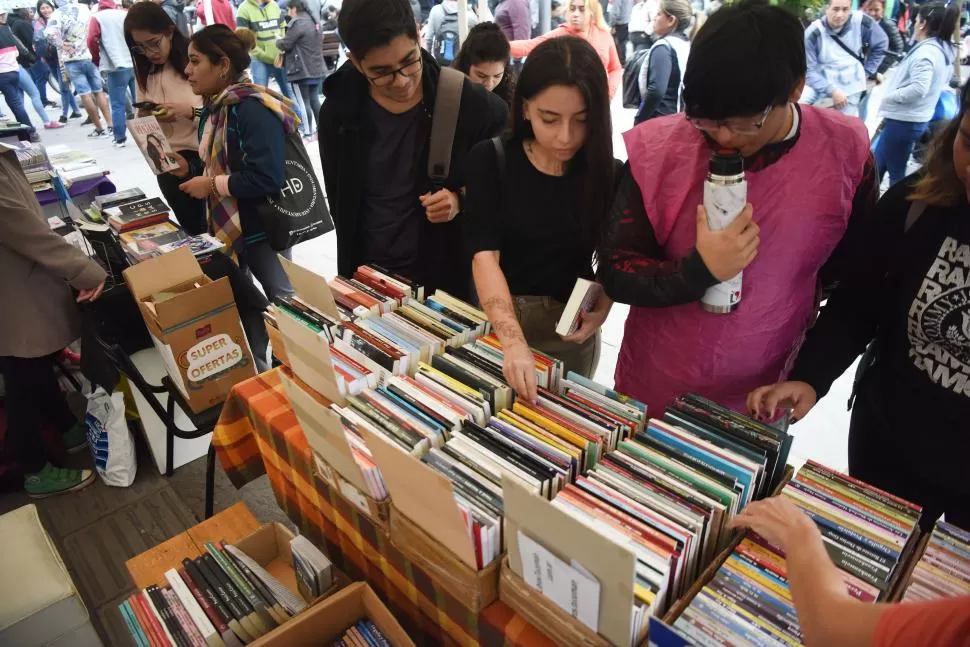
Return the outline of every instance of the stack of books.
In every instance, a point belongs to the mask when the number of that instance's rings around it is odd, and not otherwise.
[[[872,602],[884,599],[912,546],[921,510],[918,506],[810,461],[798,473],[783,489],[782,494],[789,497],[817,523],[830,556],[839,568],[849,593],[861,601]],[[698,645],[742,644],[757,638],[757,644],[802,644],[803,638],[789,588],[783,553],[755,533],[749,533],[675,622],[674,628]]]
[[[33,190],[37,192],[53,188],[50,182],[53,172],[53,168],[43,145],[29,142],[17,142],[10,145],[16,146],[16,154],[21,167]]]
[[[308,603],[288,589],[254,560],[234,546],[207,543],[205,554],[195,559],[184,559],[182,569],[172,569],[164,574],[170,588],[151,586],[130,596],[119,608],[136,643],[141,646],[179,646],[214,645],[231,647],[248,643],[265,634],[306,608]]]
[[[68,185],[74,182],[102,177],[106,172],[93,157],[81,151],[71,149],[65,145],[57,145],[46,148],[50,162],[54,169]]]
[[[390,647],[390,643],[374,622],[368,619],[359,621],[352,626],[343,634],[342,638],[332,643],[331,647]]]
[[[939,520],[930,536],[924,553],[913,570],[903,596],[903,601],[921,601],[970,595],[970,533],[951,524]]]
[[[147,198],[141,188],[131,188],[111,194],[97,196],[83,215],[93,223],[105,223],[117,238],[130,263],[135,264],[161,255],[182,247],[188,247],[196,257],[206,256],[223,248],[225,244],[209,234],[191,236],[169,219],[170,213],[168,206],[159,198]]]

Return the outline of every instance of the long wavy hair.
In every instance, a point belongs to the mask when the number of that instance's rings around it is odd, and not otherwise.
[[[934,206],[955,206],[967,200],[967,189],[964,183],[960,180],[953,162],[953,147],[960,130],[960,126],[970,107],[970,84],[967,84],[962,91],[960,112],[934,137],[929,149],[922,173],[908,197],[910,201],[921,201]]]
[[[587,136],[584,144],[567,166],[567,172],[582,189],[582,198],[579,206],[579,215],[595,249],[603,237],[614,192],[614,165],[610,105],[607,77],[599,56],[589,43],[580,38],[567,36],[547,40],[538,46],[528,57],[519,77],[512,105],[510,145],[521,146],[524,141],[535,138],[532,125],[524,116],[524,103],[552,86],[574,87],[581,93],[587,109]]]

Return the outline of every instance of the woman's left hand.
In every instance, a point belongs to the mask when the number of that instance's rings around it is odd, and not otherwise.
[[[198,176],[190,179],[179,185],[179,189],[184,192],[197,199],[204,199],[210,194],[212,185],[211,178],[204,176]]]
[[[442,189],[432,194],[430,193],[418,197],[420,202],[426,210],[426,216],[430,222],[435,223],[449,222],[459,213],[459,200],[457,194],[447,189]]]
[[[186,103],[168,103],[160,105],[159,110],[153,113],[160,122],[171,122],[177,119],[184,119],[189,121],[193,121],[193,105]],[[163,110],[165,111],[161,114],[157,114]]]
[[[608,316],[613,302],[604,294],[602,294],[593,309],[587,312],[580,312],[580,326],[573,334],[561,337],[565,341],[580,344],[585,342],[599,330]]]

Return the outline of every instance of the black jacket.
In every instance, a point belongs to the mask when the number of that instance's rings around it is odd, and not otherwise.
[[[349,277],[362,262],[358,226],[369,147],[373,145],[373,129],[366,117],[370,83],[349,61],[324,81],[325,101],[319,114],[319,145],[326,190],[337,234],[338,272]],[[430,289],[440,288],[466,299],[471,285],[470,257],[463,244],[462,218],[460,214],[450,223],[433,224],[425,220],[421,240],[421,265],[417,279]],[[465,186],[465,161],[468,153],[475,144],[498,134],[507,122],[508,108],[502,100],[476,83],[466,82],[463,86],[459,116],[453,145],[449,177],[443,186],[455,192]],[[419,169],[426,169],[433,111],[440,68],[431,55],[423,51],[423,114],[421,125],[424,144],[417,159],[401,163],[417,163]],[[419,196],[432,190],[431,181],[423,174],[417,190]]]
[[[300,12],[290,22],[286,30],[285,36],[277,41],[277,47],[284,55],[284,65],[288,81],[296,81],[308,79],[323,79],[325,72],[322,35],[312,17],[307,12]]]
[[[31,54],[35,56],[34,43],[34,34],[32,22],[28,19],[14,13],[9,14],[7,23],[13,33]]]

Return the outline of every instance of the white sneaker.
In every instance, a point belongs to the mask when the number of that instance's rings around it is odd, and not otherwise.
[[[125,148],[128,141],[124,140],[122,141],[115,141],[114,143],[114,147],[118,149]]]

